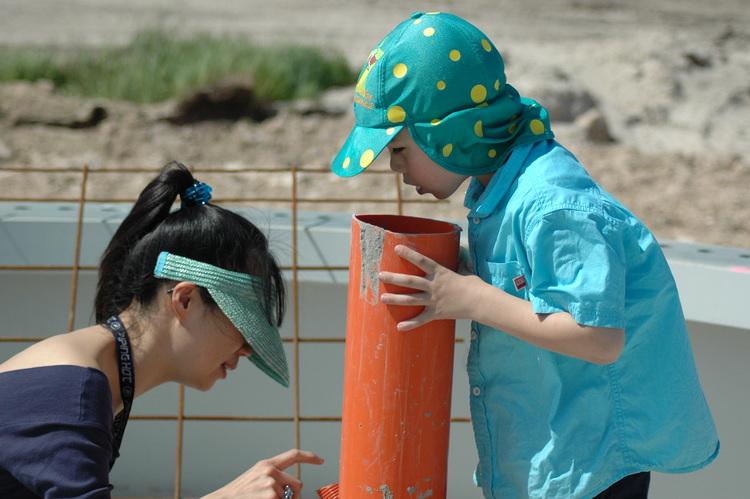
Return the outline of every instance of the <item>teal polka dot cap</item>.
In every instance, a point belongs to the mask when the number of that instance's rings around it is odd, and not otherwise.
[[[533,100],[521,97],[515,89],[506,83],[503,58],[491,41],[477,28],[459,17],[445,13],[416,13],[398,25],[370,54],[360,74],[354,95],[355,127],[332,163],[332,171],[341,177],[351,177],[366,169],[405,125],[417,144],[434,161],[447,170],[463,175],[478,175],[497,171],[515,147],[555,137],[550,128],[547,110]]]

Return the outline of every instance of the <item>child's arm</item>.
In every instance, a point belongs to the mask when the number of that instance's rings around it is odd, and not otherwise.
[[[434,320],[447,319],[470,319],[510,334],[535,346],[597,364],[608,364],[617,361],[624,346],[624,331],[620,329],[579,325],[569,313],[536,314],[530,302],[511,295],[485,282],[476,275],[460,275],[438,264],[432,260],[404,246],[398,246],[394,249],[398,255],[414,264],[427,274],[423,277],[385,272],[380,272],[380,280],[384,283],[406,287],[419,291],[415,294],[402,294],[384,293],[380,300],[386,305],[425,306],[423,312],[412,319],[399,323],[398,330],[408,331]]]

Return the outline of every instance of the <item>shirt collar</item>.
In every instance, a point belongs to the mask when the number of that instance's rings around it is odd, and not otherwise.
[[[486,188],[476,177],[472,178],[464,200],[464,206],[472,212],[468,216],[484,217],[494,212],[500,201],[506,194],[518,175],[528,156],[534,144],[527,144],[514,149],[507,161],[493,176]]]

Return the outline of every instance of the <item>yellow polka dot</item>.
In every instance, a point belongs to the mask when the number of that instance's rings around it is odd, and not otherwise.
[[[438,81],[436,86],[438,90],[444,90],[446,87],[446,83],[443,81]]]
[[[513,124],[509,126],[508,131],[511,135],[512,134],[516,131],[517,127],[517,124]]]
[[[482,85],[477,85],[472,88],[471,93],[471,97],[474,102],[477,103],[483,102],[487,96],[487,92],[486,88]]]
[[[430,27],[431,28],[427,28],[423,31],[423,35],[427,37],[429,37],[433,36],[435,32],[434,28]]]
[[[452,144],[448,144],[443,148],[442,153],[444,157],[449,157],[452,152],[453,147]]]
[[[419,24],[422,22],[422,19],[418,19],[413,22],[414,25]]]
[[[482,121],[477,121],[474,126],[474,133],[479,137],[483,137]]]
[[[461,57],[461,53],[457,50],[453,49],[455,50],[451,50],[449,56],[452,61],[458,61]]]
[[[405,120],[406,114],[403,108],[399,106],[394,106],[389,108],[387,112],[387,116],[389,120],[393,123],[400,123]]]
[[[483,103],[477,105],[476,107],[478,108],[483,107],[487,107],[489,104],[487,102],[483,102]]]
[[[500,81],[498,80],[496,80],[494,86],[495,90],[499,90],[500,88]]]
[[[488,157],[493,158],[495,158],[497,154],[497,151],[495,149],[491,149],[488,153]]]
[[[492,49],[491,45],[488,40],[484,39],[481,40],[482,47],[483,47],[485,51],[490,52]]]
[[[407,67],[404,63],[399,63],[394,66],[393,71],[393,75],[397,78],[401,78],[405,76],[407,72]]]
[[[395,129],[394,127],[390,127],[386,130],[386,134],[389,135],[393,135],[395,133]]]
[[[373,162],[374,158],[374,152],[375,151],[367,149],[362,155],[359,162],[361,168],[366,168]]]
[[[542,121],[537,119],[535,119],[531,121],[530,125],[529,125],[531,130],[535,135],[539,135],[545,133],[545,129],[544,125]]]
[[[439,119],[434,119],[429,123],[434,126],[435,126],[441,123],[441,120]]]
[[[351,159],[348,157],[344,159],[342,166],[342,168],[347,169],[350,164]]]

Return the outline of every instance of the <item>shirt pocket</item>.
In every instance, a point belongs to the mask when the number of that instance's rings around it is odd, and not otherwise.
[[[513,261],[501,263],[487,262],[490,280],[492,285],[514,296],[528,300],[528,278],[524,273],[522,265],[519,262]]]

